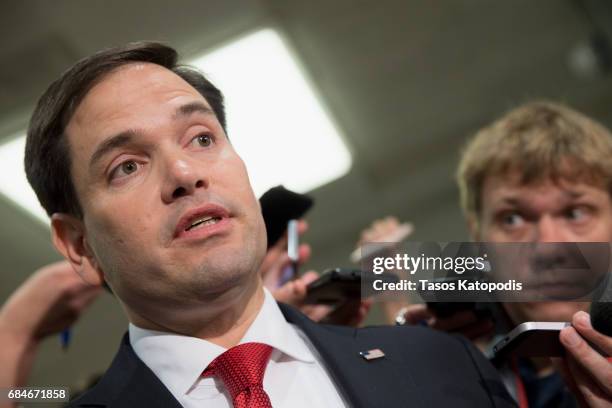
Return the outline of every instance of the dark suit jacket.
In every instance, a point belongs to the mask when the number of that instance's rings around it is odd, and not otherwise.
[[[281,308],[287,320],[301,328],[318,351],[337,388],[349,405],[355,407],[471,407],[510,407],[515,405],[502,384],[496,371],[478,350],[473,347],[467,340],[420,327],[375,327],[356,329],[345,327],[321,325],[313,322],[295,309],[281,304]],[[136,355],[126,334],[110,367],[94,388],[71,403],[69,407],[106,407],[121,408],[126,407],[177,408],[181,406],[156,376]],[[384,358],[367,361],[358,353],[379,347],[385,354]]]

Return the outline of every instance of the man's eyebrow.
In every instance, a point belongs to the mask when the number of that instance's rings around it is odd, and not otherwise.
[[[174,117],[176,118],[185,117],[190,115],[194,113],[203,113],[209,115],[214,115],[213,110],[203,103],[197,101],[195,102],[188,103],[177,108]]]
[[[565,195],[572,199],[577,199],[585,195],[585,192],[579,191],[570,190],[566,190],[565,193]]]
[[[523,208],[527,208],[527,209],[531,207],[530,200],[522,197],[517,193],[511,193],[506,196],[501,198],[495,205],[503,207],[508,207],[512,209]]]
[[[513,206],[517,206],[521,204],[522,203],[520,199],[521,198],[519,198],[512,196],[506,196],[499,201],[504,204],[508,204]]]
[[[111,151],[115,149],[132,143],[135,137],[137,132],[134,130],[126,130],[115,135],[103,141],[96,149],[92,155],[90,161],[90,168],[93,168],[98,161],[104,156]]]
[[[498,203],[508,205],[514,207],[518,207],[529,206],[529,201],[524,201],[521,197],[517,197],[513,195],[509,195],[500,199]],[[585,195],[585,193],[581,191],[567,190],[563,192],[563,196],[569,199],[573,200],[578,199]]]

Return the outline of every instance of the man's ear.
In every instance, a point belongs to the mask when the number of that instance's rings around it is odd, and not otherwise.
[[[63,213],[54,213],[51,218],[51,230],[53,243],[57,250],[69,261],[76,273],[80,275],[85,282],[92,285],[100,286],[104,281],[104,275],[97,262],[92,251],[87,242],[84,225],[82,221],[71,215]]]

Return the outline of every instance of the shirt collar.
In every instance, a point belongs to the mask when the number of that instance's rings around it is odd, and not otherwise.
[[[173,333],[156,331],[139,328],[130,322],[129,327],[129,336],[131,345],[138,356],[175,395],[184,395],[200,377],[205,368],[218,356],[223,353],[226,349],[208,341],[193,337]],[[309,363],[315,363],[314,357],[302,338],[298,335],[295,327],[286,321],[278,305],[271,294],[264,287],[264,302],[256,318],[247,331],[240,343],[257,342],[268,344],[291,358]]]
[[[306,362],[315,362],[314,357],[303,340],[298,334],[295,327],[287,322],[278,305],[273,297],[266,288],[264,290],[264,301],[261,309],[258,315],[243,337],[240,343],[255,342],[265,343],[271,346],[294,359]]]

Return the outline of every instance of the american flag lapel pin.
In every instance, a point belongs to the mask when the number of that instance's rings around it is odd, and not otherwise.
[[[385,356],[384,352],[380,349],[376,348],[377,349],[373,349],[359,352],[359,353],[364,359],[369,361],[375,359],[384,358]]]

